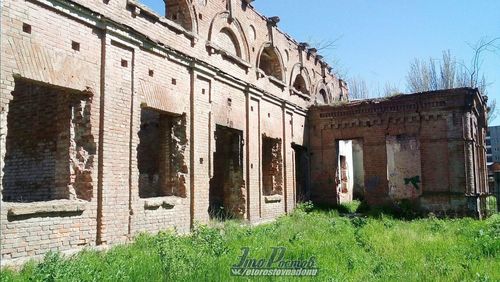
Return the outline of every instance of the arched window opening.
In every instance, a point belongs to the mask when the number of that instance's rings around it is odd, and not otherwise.
[[[231,30],[227,28],[223,28],[217,36],[216,41],[217,45],[226,51],[230,54],[234,55],[241,58],[242,57],[240,48],[237,40],[235,35],[234,34]]]
[[[187,30],[192,31],[193,27],[191,15],[190,10],[188,4],[185,0],[164,0],[165,4],[165,17],[175,22]]]
[[[319,92],[318,96],[317,97],[317,103],[321,105],[328,104],[328,99],[326,91],[323,89],[322,88]]]
[[[293,88],[298,91],[305,94],[309,94],[309,90],[307,88],[306,82],[304,78],[301,74],[298,74],[295,79],[293,84]]]
[[[271,47],[265,47],[261,54],[260,59],[259,67],[266,75],[274,77],[279,80],[283,82],[283,78],[282,69],[278,55],[275,50]]]

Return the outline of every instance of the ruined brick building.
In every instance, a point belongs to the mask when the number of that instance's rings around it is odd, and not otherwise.
[[[141,232],[173,228],[186,233],[195,222],[206,222],[212,217],[234,217],[256,222],[270,220],[293,209],[297,200],[305,196],[296,192],[296,182],[304,181],[307,176],[296,176],[296,160],[306,161],[306,114],[309,106],[347,99],[346,84],[332,75],[330,68],[314,48],[298,43],[277,28],[278,17],[266,18],[255,11],[245,0],[165,0],[165,15],[157,14],[135,0],[6,0],[2,2],[1,135],[2,160],[1,255],[6,260],[43,254],[49,250],[69,250],[87,246],[108,245],[123,242]]]
[[[295,41],[277,28],[278,17],[266,18],[255,11],[247,0],[165,0],[165,15],[157,14],[135,0],[3,0],[2,5],[1,32],[1,98],[0,102],[1,252],[2,263],[43,254],[50,250],[68,251],[90,246],[104,246],[125,242],[142,231],[152,232],[172,228],[185,233],[197,222],[205,223],[212,218],[240,218],[256,223],[273,219],[292,210],[298,202],[312,198],[318,202],[339,203],[360,194],[372,204],[402,198],[422,199],[425,207],[449,205],[453,208],[478,209],[468,198],[480,199],[483,173],[484,99],[471,89],[433,95],[429,100],[421,95],[390,99],[381,107],[374,102],[336,106],[320,106],[345,103],[348,95],[346,83],[335,77],[315,49]],[[433,168],[426,159],[437,160],[433,152],[441,149],[440,165]],[[401,168],[405,160],[411,160],[414,166]],[[413,190],[405,190],[412,184],[421,185]],[[388,167],[398,172],[388,177]]]
[[[312,199],[317,202],[336,203],[359,198],[371,205],[397,204],[402,201],[407,201],[419,209],[445,214],[450,216],[461,215],[483,216],[485,209],[486,197],[490,195],[487,178],[485,137],[487,128],[486,105],[485,98],[475,89],[464,88],[395,96],[387,98],[356,101],[340,106],[317,106],[311,108],[309,118],[311,126],[309,137],[311,156]],[[336,189],[331,189],[331,182],[339,184]]]

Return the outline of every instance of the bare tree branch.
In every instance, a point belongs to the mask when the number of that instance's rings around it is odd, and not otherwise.
[[[365,80],[359,77],[356,77],[348,79],[349,95],[350,99],[366,99],[370,97],[367,85]]]
[[[474,55],[472,59],[471,65],[470,82],[470,87],[475,88],[477,87],[479,79],[479,75],[483,60],[481,56],[483,52],[495,52],[500,50],[500,44],[497,42],[500,42],[500,37],[492,38],[494,39],[489,40],[483,36],[475,45],[468,43],[469,46],[473,49]]]
[[[315,48],[319,51],[317,52],[328,50],[333,50],[337,48],[337,43],[342,39],[343,35],[341,35],[334,39],[330,39],[316,40],[311,37],[305,42],[308,42],[310,46]]]

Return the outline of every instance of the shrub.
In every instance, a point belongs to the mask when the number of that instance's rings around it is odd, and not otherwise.
[[[308,201],[301,203],[297,204],[297,205],[295,209],[296,211],[303,212],[307,213],[312,211],[315,207],[312,201]]]
[[[203,249],[207,250],[211,254],[216,257],[219,257],[224,254],[227,253],[228,249],[225,244],[226,243],[223,238],[222,234],[222,230],[204,225],[199,225],[194,229],[192,237],[195,242]]]
[[[356,213],[361,205],[361,202],[357,200],[353,200],[353,201],[345,203],[340,204],[338,208],[339,212],[344,213]]]

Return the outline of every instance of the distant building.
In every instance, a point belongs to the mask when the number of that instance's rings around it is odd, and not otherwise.
[[[487,158],[487,164],[489,167],[492,163],[493,165],[493,158],[491,144],[491,139],[490,134],[488,129],[485,141],[486,146]]]
[[[500,126],[490,126],[489,128],[488,126],[488,131],[486,139],[487,157],[487,161],[488,165],[490,165],[495,162],[500,162]]]

